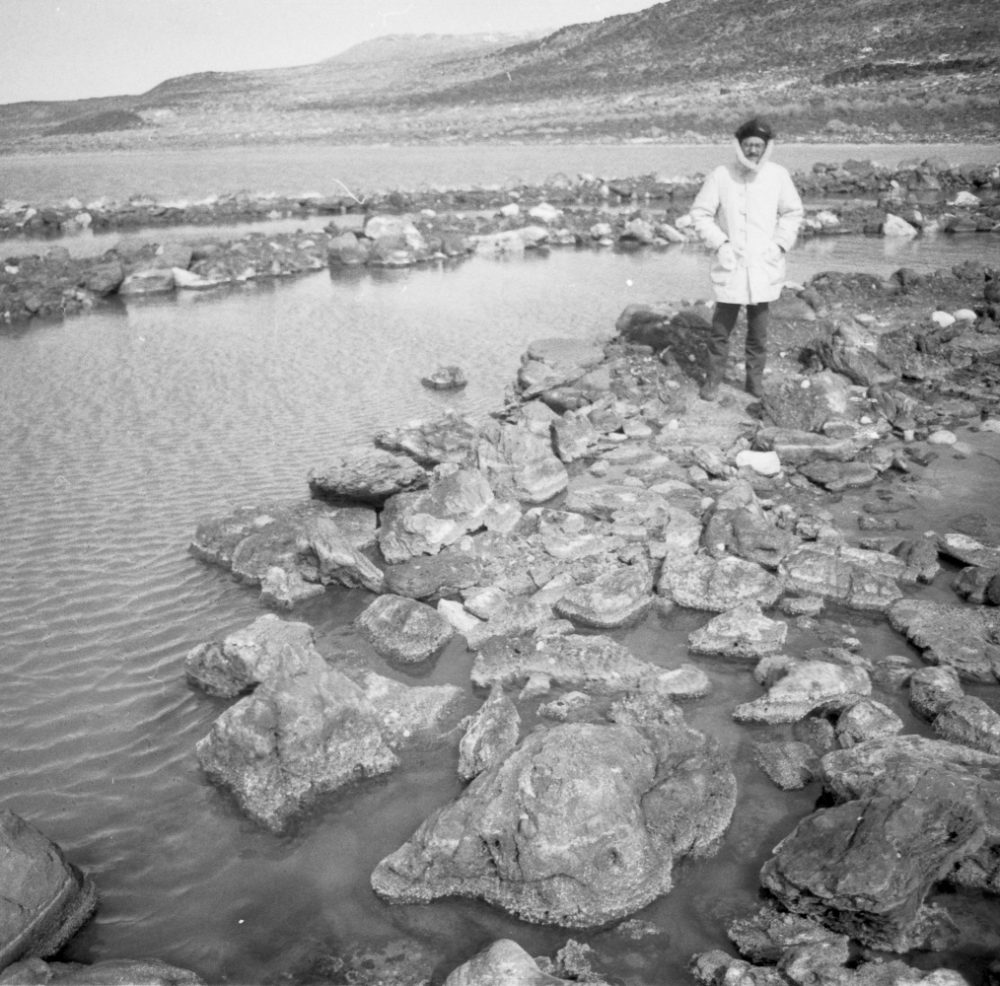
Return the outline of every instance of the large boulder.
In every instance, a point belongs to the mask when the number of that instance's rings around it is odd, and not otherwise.
[[[965,856],[975,852],[985,839],[982,815],[973,804],[956,798],[954,788],[944,777],[930,778],[905,798],[882,795],[851,801],[818,811],[804,819],[776,848],[774,856],[761,869],[761,883],[790,911],[810,917],[871,947],[900,952],[926,946],[948,930],[937,913],[921,907],[927,892]]]
[[[632,914],[671,888],[673,865],[684,856],[710,853],[729,824],[735,802],[735,777],[711,740],[685,726],[679,714],[667,715],[656,725],[569,723],[531,733],[506,760],[478,776],[455,802],[430,815],[405,845],[379,863],[370,878],[376,893],[395,903],[418,903],[446,896],[479,897],[531,922],[590,928]]]
[[[97,905],[97,893],[93,880],[66,859],[61,849],[32,825],[9,809],[1,809],[0,815],[0,969],[20,960],[55,955],[90,917]]]
[[[351,676],[324,664],[271,677],[221,715],[197,746],[198,761],[209,779],[231,791],[246,815],[273,831],[282,831],[296,814],[318,797],[359,779],[385,773],[397,765],[396,748],[417,736],[435,736],[457,715],[462,691],[452,686],[411,688],[371,672],[352,672]]]
[[[914,735],[900,735],[873,739],[849,748],[828,753],[821,760],[823,784],[839,802],[884,796],[905,804],[929,784],[947,792],[952,803],[971,805],[984,821],[985,842],[979,850],[970,850],[957,864],[949,878],[958,885],[1000,894],[1000,873],[995,862],[1000,852],[1000,757],[951,742]]]

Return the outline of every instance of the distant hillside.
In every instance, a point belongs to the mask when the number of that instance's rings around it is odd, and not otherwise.
[[[828,139],[996,138],[1000,133],[1000,23],[993,0],[950,0],[946,5],[920,0],[670,0],[640,11],[564,28],[543,36],[385,36],[313,65],[244,72],[205,72],[167,80],[145,94],[54,103],[23,103],[0,106],[0,149],[231,143],[315,140],[331,141],[649,140],[725,136],[747,112],[768,112],[784,135]],[[131,120],[133,113],[144,125],[140,129],[97,131],[100,121]]]

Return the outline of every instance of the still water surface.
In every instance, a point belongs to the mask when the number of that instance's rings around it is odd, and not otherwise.
[[[341,193],[345,186],[358,195],[380,190],[415,189],[425,186],[451,188],[542,182],[554,174],[590,174],[608,179],[653,174],[679,178],[705,172],[734,154],[730,144],[587,144],[579,145],[365,146],[315,144],[242,148],[0,155],[0,198],[41,204],[76,196],[85,202],[104,195],[120,202],[136,194],[151,195],[159,200],[195,200],[225,192],[246,191],[288,195]],[[996,164],[1000,159],[997,144],[777,144],[773,158],[793,171],[810,169],[815,162],[842,162],[849,159],[873,160],[892,168],[904,160],[940,157],[952,164]]]
[[[477,257],[456,266],[397,272],[318,273],[287,282],[131,304],[65,321],[0,332],[0,644],[5,755],[0,763],[0,802],[36,823],[96,880],[102,899],[97,916],[70,945],[65,956],[80,961],[153,955],[193,969],[212,982],[255,983],[302,978],[312,956],[415,939],[445,957],[443,972],[497,936],[512,936],[534,954],[553,953],[569,934],[523,924],[481,904],[446,901],[423,907],[387,907],[369,891],[368,875],[432,810],[459,792],[453,751],[416,751],[398,772],[326,799],[290,834],[278,838],[253,826],[199,774],[193,748],[225,705],[187,688],[181,663],[189,647],[244,626],[261,613],[255,591],[190,558],[185,551],[198,518],[255,501],[306,496],[306,474],[344,446],[367,441],[376,430],[452,408],[478,415],[497,408],[529,341],[551,335],[591,338],[609,335],[625,303],[705,295],[705,254],[687,247],[631,254],[571,250],[506,262]],[[691,723],[716,735],[737,761],[741,804],[718,857],[678,867],[675,890],[641,914],[659,933],[636,944],[610,932],[571,935],[599,946],[634,983],[684,982],[691,953],[725,945],[723,923],[753,903],[762,859],[815,801],[816,789],[780,795],[750,761],[750,743],[772,732],[735,726],[728,710],[759,692],[744,668],[712,667],[713,694],[688,706]],[[834,267],[879,271],[987,257],[1000,264],[998,238],[977,236],[898,246],[857,237],[805,244],[791,258],[792,277]],[[383,662],[352,634],[350,622],[369,600],[365,593],[333,590],[295,615],[315,625],[322,645],[357,647],[380,672],[414,683],[452,682],[466,688],[470,711],[479,702],[467,686],[471,655],[454,643],[428,668],[407,674]],[[686,635],[706,618],[683,612],[615,634],[640,656],[670,668],[687,661]],[[949,495],[949,510],[991,509],[996,474],[985,458],[973,483]],[[471,384],[457,396],[431,393],[418,377],[444,362],[463,365]],[[852,618],[866,653],[912,653],[878,621]],[[918,730],[899,695],[886,698]],[[943,461],[939,481],[954,477]]]

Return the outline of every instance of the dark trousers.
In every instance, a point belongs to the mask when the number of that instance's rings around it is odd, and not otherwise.
[[[709,359],[709,370],[708,379],[717,383],[723,380],[728,354],[730,337],[737,321],[741,305],[718,302],[715,307],[708,341]],[[766,359],[767,331],[769,320],[769,307],[767,302],[747,306],[747,331],[745,349],[746,379],[748,384],[761,385]]]

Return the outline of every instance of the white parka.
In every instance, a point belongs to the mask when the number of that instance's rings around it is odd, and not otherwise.
[[[751,162],[743,154],[737,141],[737,160],[731,164],[719,166],[707,177],[690,210],[694,228],[703,242],[715,253],[711,269],[711,278],[716,301],[745,305],[772,301],[779,297],[785,278],[784,252],[794,244],[804,215],[801,199],[786,168],[768,161],[773,144],[769,141],[759,162]],[[724,250],[721,259],[717,251],[727,241],[731,244],[735,259]]]

